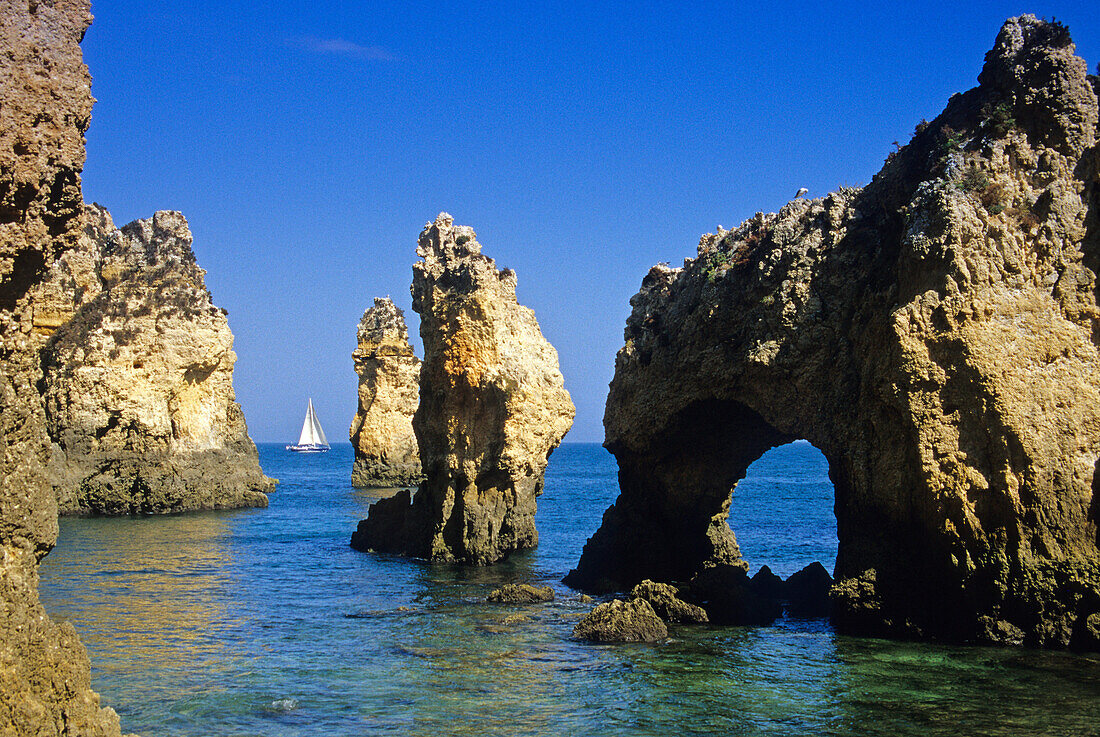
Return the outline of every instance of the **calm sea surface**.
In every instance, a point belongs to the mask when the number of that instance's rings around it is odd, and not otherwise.
[[[377,495],[350,487],[351,446],[316,455],[293,454],[274,444],[259,447],[264,471],[282,481],[268,509],[136,519],[63,519],[59,544],[41,568],[41,598],[54,617],[74,623],[92,656],[94,687],[122,716],[124,730],[153,735],[433,735],[1100,735],[1100,658],[1010,649],[946,647],[837,636],[823,620],[787,620],[762,628],[672,628],[670,640],[656,645],[597,646],[570,640],[572,625],[587,609],[561,581],[617,492],[614,460],[598,445],[566,444],[553,454],[537,518],[541,545],[494,567],[473,570],[358,552],[347,546],[351,533]],[[756,463],[735,493],[731,521],[753,570],[765,563],[784,576],[817,559],[831,570],[836,552],[831,489],[822,455],[804,442],[775,449]],[[493,588],[514,580],[551,584],[559,594],[552,605],[495,608],[481,602]]]

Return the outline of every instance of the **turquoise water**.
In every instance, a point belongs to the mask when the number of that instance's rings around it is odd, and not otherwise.
[[[768,628],[673,628],[670,640],[656,645],[592,646],[570,640],[572,625],[587,609],[561,581],[616,493],[614,460],[598,445],[564,445],[552,456],[538,517],[541,545],[492,568],[466,569],[352,551],[347,540],[376,495],[350,487],[351,448],[344,444],[323,455],[293,455],[274,445],[260,446],[263,469],[282,481],[268,509],[138,519],[63,519],[59,544],[42,567],[41,597],[50,613],[75,624],[92,656],[94,688],[122,715],[123,729],[148,735],[637,735],[703,734],[724,735],[1094,735],[1100,733],[1100,658],[1010,649],[948,647],[837,636],[824,621],[785,619]],[[774,450],[755,464],[735,495],[731,517],[746,559],[786,575],[817,559],[831,569],[836,549],[831,492],[824,460],[810,445],[798,443]],[[550,583],[559,599],[550,605],[500,608],[480,603],[493,588],[510,581]]]

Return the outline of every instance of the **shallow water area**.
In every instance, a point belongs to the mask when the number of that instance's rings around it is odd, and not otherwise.
[[[41,598],[52,615],[75,624],[92,657],[94,687],[122,716],[124,730],[150,735],[655,735],[677,734],[776,735],[1096,734],[1100,723],[1100,659],[1061,653],[942,646],[841,637],[824,621],[787,619],[763,628],[672,628],[670,640],[656,645],[587,645],[569,639],[574,622],[590,608],[560,582],[617,493],[615,460],[597,445],[565,444],[552,457],[537,519],[541,545],[493,567],[471,569],[357,552],[347,545],[357,522],[382,493],[350,487],[351,446],[337,444],[328,454],[298,455],[267,443],[259,447],[264,471],[281,481],[268,509],[131,519],[63,518],[58,546],[41,567]],[[831,569],[837,545],[825,459],[806,443],[776,449],[757,462],[735,492],[731,518],[746,557],[757,567],[764,562],[784,576],[817,559]],[[483,604],[490,590],[513,580],[553,585],[559,597],[552,604],[516,607]]]

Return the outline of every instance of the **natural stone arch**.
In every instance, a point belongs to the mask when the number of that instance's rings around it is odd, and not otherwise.
[[[759,414],[739,402],[714,398],[693,402],[669,418],[669,424],[654,434],[644,448],[613,447],[619,466],[619,479],[623,494],[605,515],[604,525],[631,530],[621,545],[608,547],[603,553],[616,573],[605,582],[589,577],[595,588],[614,589],[621,585],[630,586],[646,578],[667,581],[685,581],[706,564],[738,562],[742,561],[735,536],[726,522],[733,488],[744,476],[749,466],[767,450],[793,439],[770,426]],[[593,559],[586,556],[576,575],[585,576],[584,564]],[[598,546],[603,538],[595,537],[589,547]]]
[[[711,566],[744,565],[726,520],[725,492],[768,447],[802,436],[825,453],[835,489],[838,541],[834,617],[845,631],[1096,648],[1100,629],[1100,570],[1093,474],[1100,454],[1100,320],[1096,282],[1098,193],[1097,94],[1063,27],[1026,16],[1006,22],[974,90],[954,97],[943,114],[916,134],[863,190],[845,189],[816,201],[794,200],[775,215],[759,214],[736,229],[702,237],[697,256],[680,269],[653,267],[635,298],[605,411],[606,446],[618,459],[621,493],[566,581],[583,588],[626,587],[645,577],[683,580]]]

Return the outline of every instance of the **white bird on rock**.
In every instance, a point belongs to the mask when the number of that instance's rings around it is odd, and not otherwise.
[[[804,187],[799,189],[796,193],[795,198],[800,198],[804,196],[804,195],[808,193],[808,189]]]

